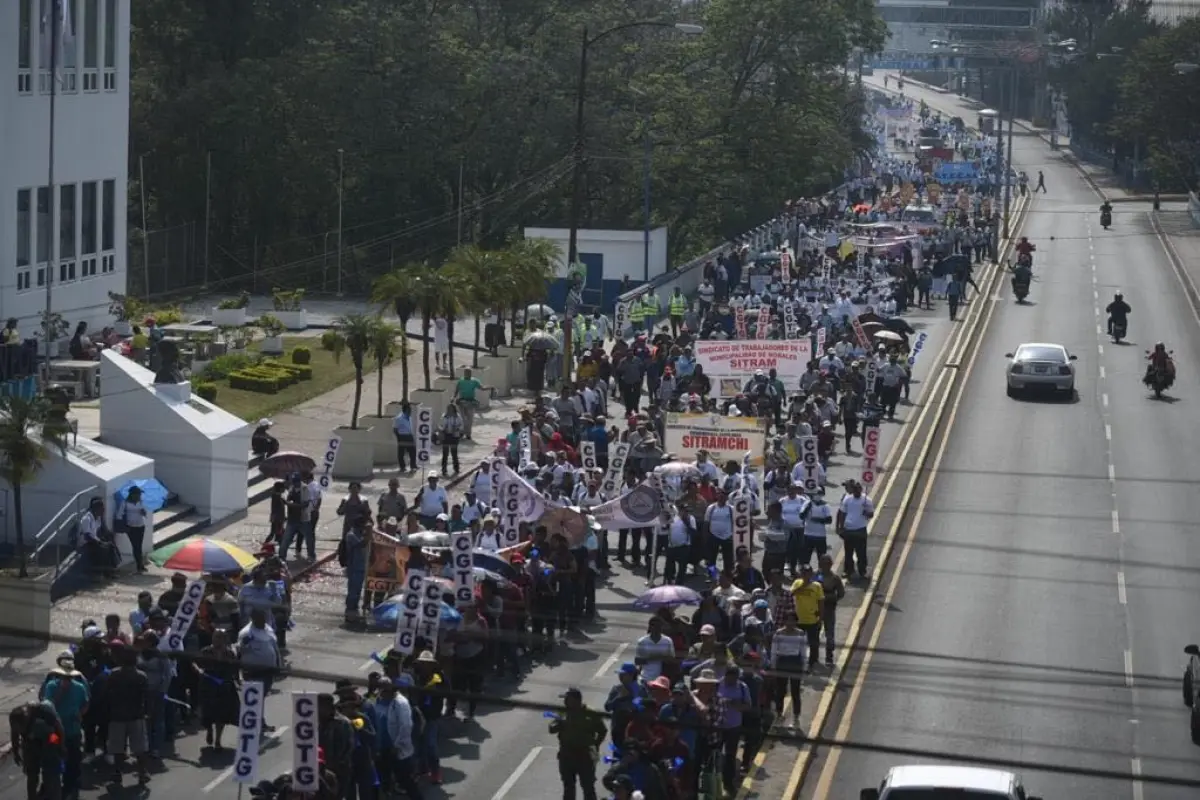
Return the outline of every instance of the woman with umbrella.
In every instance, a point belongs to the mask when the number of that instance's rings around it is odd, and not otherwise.
[[[525,338],[523,345],[527,372],[527,387],[538,396],[545,387],[546,366],[552,354],[558,350],[557,338],[541,329],[539,323],[533,323],[533,329]]]

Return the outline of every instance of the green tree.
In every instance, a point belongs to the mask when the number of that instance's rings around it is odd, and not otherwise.
[[[429,358],[432,326],[434,318],[445,309],[453,307],[454,301],[452,295],[456,290],[453,284],[441,270],[435,269],[424,263],[413,263],[381,277],[375,282],[372,293],[372,300],[386,307],[393,307],[397,297],[408,297],[420,315],[422,331],[422,363],[425,391],[432,391],[432,372]]]
[[[516,321],[520,312],[529,304],[540,303],[548,296],[549,283],[555,279],[557,269],[563,258],[562,249],[554,242],[541,238],[524,238],[513,241],[501,254],[503,282],[501,286],[501,293],[498,297],[510,311],[512,331],[509,341],[515,344],[518,340],[516,329]]]
[[[357,429],[364,381],[366,355],[372,351],[379,324],[378,317],[364,314],[350,314],[337,319],[336,324],[345,342],[345,350],[349,353],[355,372],[355,386],[350,429]]]
[[[452,251],[444,268],[449,274],[451,281],[460,288],[457,293],[462,311],[474,316],[474,347],[472,365],[478,367],[479,352],[481,347],[482,317],[494,309],[499,308],[504,301],[503,289],[504,279],[504,257],[502,253],[472,244],[458,247]]]
[[[381,319],[376,319],[370,342],[370,354],[376,365],[377,375],[377,416],[383,417],[384,405],[383,379],[385,367],[390,364],[397,347],[406,350],[406,337],[402,329]]]
[[[0,478],[7,482],[12,492],[19,577],[28,577],[23,501],[23,488],[35,480],[54,450],[64,456],[68,445],[69,427],[63,415],[59,414],[47,399],[41,396],[30,399],[9,395],[0,396]]]

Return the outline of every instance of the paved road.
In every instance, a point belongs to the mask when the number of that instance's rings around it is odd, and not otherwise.
[[[1200,436],[1192,420],[1200,383],[1188,367],[1200,357],[1196,321],[1140,205],[1119,205],[1112,232],[1099,229],[1095,197],[1080,176],[1036,138],[1017,136],[1014,161],[1029,173],[1042,168],[1050,193],[1037,197],[1024,232],[1038,244],[1038,276],[1028,305],[1017,306],[1005,292],[978,356],[932,496],[884,624],[878,652],[866,676],[848,734],[853,741],[1079,767],[1200,779],[1178,686],[1184,643],[1195,638],[1200,546],[1195,539],[1200,467],[1193,458]],[[1068,403],[1009,400],[1003,391],[1004,354],[1023,341],[1060,341],[1078,355],[1078,398]],[[806,796],[851,797],[905,757],[846,750],[819,760],[806,783]],[[1049,798],[1082,797],[1187,798],[1197,791],[1025,770],[1028,791]],[[1183,370],[1170,401],[1155,402],[1141,386],[1142,350],[1160,338],[1170,343]],[[1128,345],[1114,346],[1097,332],[1104,306],[1120,288],[1134,309]],[[934,93],[913,91],[939,108],[956,102]]]

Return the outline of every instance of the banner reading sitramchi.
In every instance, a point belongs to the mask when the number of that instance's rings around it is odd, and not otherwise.
[[[699,450],[706,450],[710,455],[710,460],[719,465],[730,459],[741,463],[744,456],[749,452],[751,465],[763,466],[766,437],[766,420],[749,417],[728,417],[717,414],[694,414],[670,413],[666,415],[665,438],[665,449],[682,461],[692,461]]]
[[[721,341],[707,340],[697,341],[692,344],[696,360],[712,383],[714,397],[732,397],[739,393],[757,370],[776,369],[779,377],[788,387],[792,386],[805,369],[811,357],[811,347],[807,337],[790,340],[743,340]]]

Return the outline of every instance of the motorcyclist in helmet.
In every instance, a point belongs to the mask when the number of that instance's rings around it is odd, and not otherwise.
[[[1105,308],[1108,315],[1107,331],[1111,336],[1114,321],[1125,323],[1127,316],[1132,310],[1130,306],[1124,301],[1122,292],[1115,293],[1113,301]]]
[[[1031,283],[1032,277],[1032,267],[1024,260],[1020,260],[1015,267],[1010,264],[1007,268],[1012,274],[1011,285],[1015,291],[1017,286],[1023,284],[1027,286]]]
[[[1028,241],[1027,237],[1022,236],[1014,248],[1018,255],[1018,262],[1025,258],[1032,267],[1032,255],[1036,250],[1036,245]]]
[[[1109,201],[1105,200],[1100,207],[1101,225],[1106,228],[1111,225],[1112,217],[1112,207]]]
[[[1157,370],[1163,370],[1166,378],[1166,386],[1168,387],[1173,383],[1175,370],[1173,361],[1163,342],[1157,342],[1153,351],[1147,356],[1149,363],[1143,381],[1148,385],[1152,385]]]

